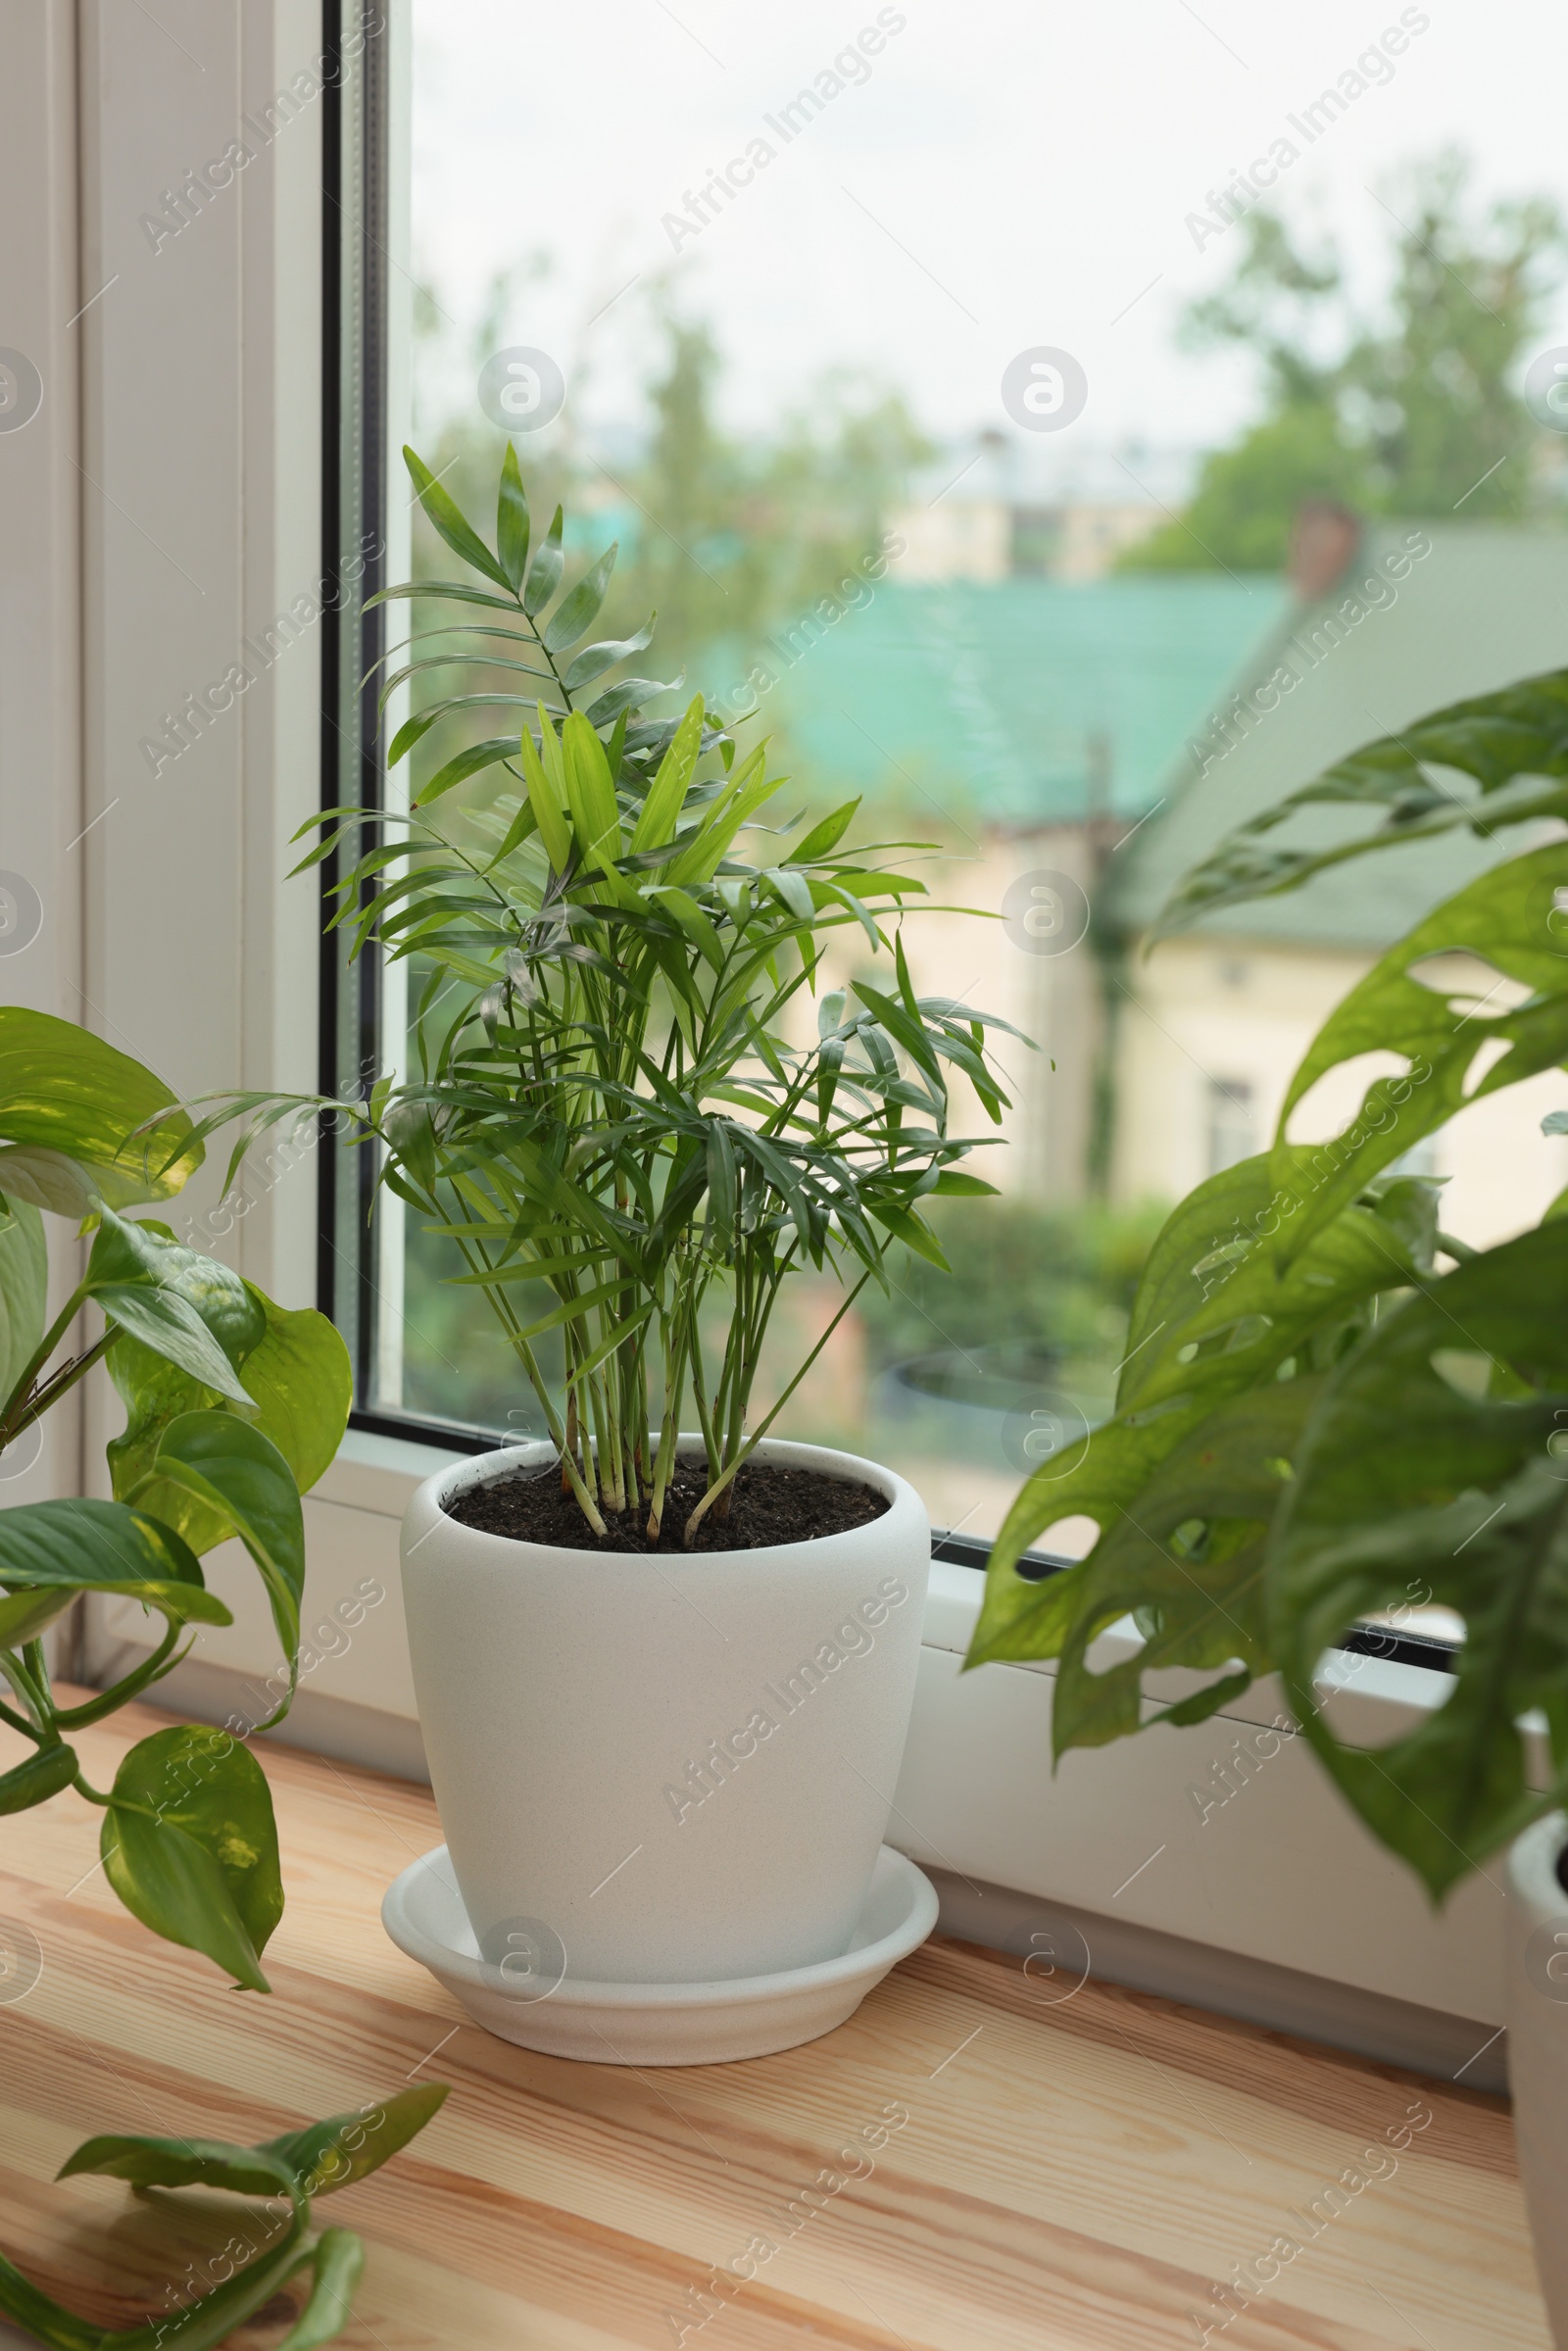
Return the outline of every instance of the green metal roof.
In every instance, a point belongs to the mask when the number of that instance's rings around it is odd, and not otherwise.
[[[798,776],[877,796],[911,785],[957,820],[1017,828],[1084,816],[1091,792],[1091,738],[1102,735],[1109,756],[1109,808],[1133,819],[1145,813],[1167,788],[1172,759],[1252,648],[1271,637],[1291,600],[1274,577],[1116,577],[1079,585],[1033,579],[929,585],[880,582],[872,599],[834,622],[779,631],[764,659],[784,674],[762,706],[762,725],[782,725]]]
[[[1404,546],[1409,525],[1375,525],[1342,586],[1315,606],[1292,606],[1235,682],[1244,692],[1266,679],[1288,655],[1300,680],[1201,773],[1182,750],[1165,781],[1169,805],[1149,822],[1112,868],[1115,910],[1131,930],[1148,927],[1177,880],[1227,834],[1354,749],[1452,701],[1486,692],[1568,661],[1568,534],[1482,524],[1423,525],[1432,549],[1396,586],[1395,600],[1343,622],[1341,640],[1329,646],[1322,622],[1351,589]],[[1381,950],[1481,870],[1524,846],[1518,831],[1488,843],[1464,830],[1333,868],[1298,891],[1207,917],[1203,930],[1308,946]],[[1308,812],[1275,837],[1281,845],[1344,839],[1367,820],[1327,808]]]

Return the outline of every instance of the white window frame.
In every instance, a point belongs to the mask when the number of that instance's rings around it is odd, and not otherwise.
[[[141,744],[321,573],[322,101],[311,101],[169,239],[145,218],[323,51],[320,0],[160,0],[157,19],[111,1],[0,0],[8,62],[0,156],[21,252],[14,340],[37,359],[46,400],[23,434],[0,437],[0,544],[27,550],[26,629],[0,640],[0,794],[8,862],[33,878],[49,916],[28,954],[0,960],[0,994],[95,1027],[190,1095],[226,1086],[313,1090],[318,1070],[318,903],[307,884],[283,885],[291,835],[317,808],[322,677],[310,631],[155,776]],[[1410,1878],[1353,1821],[1304,1749],[1269,1729],[1284,1708],[1277,1685],[1263,1683],[1200,1730],[1160,1732],[1050,1766],[1051,1667],[994,1666],[960,1675],[981,1586],[972,1568],[934,1562],[916,1704],[890,1835],[938,1876],[950,1928],[1017,1951],[1048,1997],[1071,1985],[1079,1937],[1108,1975],[1490,2084],[1501,2080],[1498,2049],[1476,2052],[1503,2016],[1498,1871],[1478,1875],[1435,1919]],[[326,1754],[409,1774],[422,1769],[398,1586],[397,1524],[414,1484],[451,1457],[440,1445],[355,1430],[306,1506],[310,1565],[304,1679],[285,1737]],[[220,1153],[175,1205],[173,1221],[291,1306],[316,1300],[317,1168],[308,1151],[235,1210],[220,1205]],[[160,1694],[194,1715],[254,1720],[278,1657],[267,1611],[249,1567],[220,1550],[209,1566],[237,1622],[211,1635]],[[1380,1739],[1443,1697],[1444,1676],[1372,1658],[1332,1658],[1323,1700],[1358,1738]],[[104,1489],[102,1442],[119,1425],[112,1391],[100,1381],[78,1416],[53,1415],[45,1454],[3,1499]],[[94,1604],[75,1663],[102,1682],[147,1642],[136,1611]],[[1229,1802],[1202,1804],[1239,1747],[1254,1764]],[[407,0],[387,0],[396,73],[408,58]],[[1151,1695],[1162,1703],[1194,1679],[1165,1674]]]

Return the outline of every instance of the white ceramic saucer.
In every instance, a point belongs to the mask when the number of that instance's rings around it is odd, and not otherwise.
[[[523,1974],[514,1989],[504,1971],[482,1960],[443,1844],[413,1864],[388,1887],[381,1916],[390,1938],[454,1992],[476,2023],[501,2037],[556,2057],[642,2066],[708,2064],[765,2055],[818,2037],[849,2019],[870,1988],[934,1930],[938,1913],[937,1892],[916,1865],[888,1845],[882,1846],[849,1950],[841,1956],[785,1972],[724,1982],[633,1984],[571,1979],[569,1973],[541,1992],[548,1978]]]

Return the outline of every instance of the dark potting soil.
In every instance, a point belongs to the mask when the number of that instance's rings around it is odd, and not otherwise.
[[[647,1539],[648,1504],[616,1515],[606,1510],[607,1532],[603,1539],[594,1535],[570,1491],[563,1492],[560,1468],[518,1473],[466,1489],[446,1508],[465,1526],[515,1540],[569,1548],[616,1552],[680,1551],[687,1518],[708,1488],[706,1465],[678,1465],[667,1491],[658,1545]],[[731,1488],[729,1516],[720,1516],[722,1497],[699,1524],[693,1550],[741,1550],[807,1541],[870,1523],[888,1510],[887,1497],[867,1487],[798,1468],[750,1463],[739,1472]]]

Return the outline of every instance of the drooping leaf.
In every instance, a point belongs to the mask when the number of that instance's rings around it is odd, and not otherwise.
[[[293,1474],[281,1451],[260,1429],[228,1412],[198,1410],[179,1415],[163,1430],[144,1492],[131,1491],[145,1508],[149,1494],[173,1488],[223,1522],[225,1531],[238,1535],[262,1575],[284,1658],[290,1662],[289,1693],[292,1697],[305,1566],[303,1516]]]
[[[120,1899],[145,1926],[172,1941],[202,1951],[246,1988],[269,1990],[258,1960],[284,1907],[276,1834],[268,1783],[253,1755],[224,1732],[181,1725],[156,1733],[126,1753],[116,1776],[100,1840],[106,1874]]]
[[[58,2170],[57,2179],[90,2175],[118,2179],[135,2186],[174,2188],[195,2184],[254,2197],[294,2196],[295,2177],[269,2147],[249,2147],[202,2138],[102,2133],[80,2144]]]
[[[264,1323],[261,1341],[243,1356],[244,1386],[256,1408],[249,1424],[280,1451],[301,1494],[309,1491],[330,1463],[341,1441],[351,1403],[352,1376],[346,1347],[334,1326],[313,1309],[286,1310],[253,1288],[249,1292]],[[217,1394],[127,1337],[110,1350],[109,1368],[126,1408],[127,1428],[107,1446],[115,1494],[122,1499],[152,1475],[163,1434],[182,1414],[208,1410],[220,1403]],[[187,1486],[158,1481],[141,1489],[141,1506],[175,1529],[198,1555],[231,1534],[229,1522],[205,1505]]]
[[[59,1152],[89,1169],[101,1197],[114,1206],[172,1197],[201,1163],[203,1153],[190,1120],[163,1082],[142,1065],[74,1023],[16,1005],[0,1006],[0,1142]]]
[[[373,2172],[403,2148],[431,2119],[450,2093],[447,2083],[422,2083],[365,2108],[326,2119],[268,2143],[267,2152],[287,2167],[310,2196],[327,2193],[348,2185]]]
[[[105,1189],[94,1172],[57,1151],[35,1146],[15,1145],[0,1149],[0,1197],[66,1218],[78,1225],[98,1208]]]
[[[134,1599],[160,1611],[172,1623],[199,1622],[221,1626],[233,1621],[224,1603],[204,1589],[199,1563],[178,1535],[156,1519],[119,1502],[86,1497],[24,1504],[0,1511],[0,1583],[9,1596],[0,1602],[0,1643],[11,1646],[32,1638],[82,1590]]]
[[[153,1284],[104,1283],[95,1286],[93,1297],[107,1319],[202,1384],[237,1402],[250,1403],[250,1396],[195,1308],[177,1293]]]
[[[16,1814],[42,1804],[72,1785],[78,1767],[76,1753],[67,1745],[58,1743],[41,1747],[0,1777],[0,1815]],[[1,1631],[0,1643],[14,1645]]]
[[[125,1219],[105,1208],[94,1240],[87,1270],[87,1291],[111,1320],[207,1387],[248,1408],[252,1401],[235,1369],[257,1346],[266,1330],[265,1312],[240,1276],[219,1262],[179,1244],[154,1223]]]
[[[46,1327],[47,1247],[38,1208],[21,1202],[13,1195],[10,1215],[0,1215],[0,1404],[10,1397],[14,1387],[41,1343]]]

